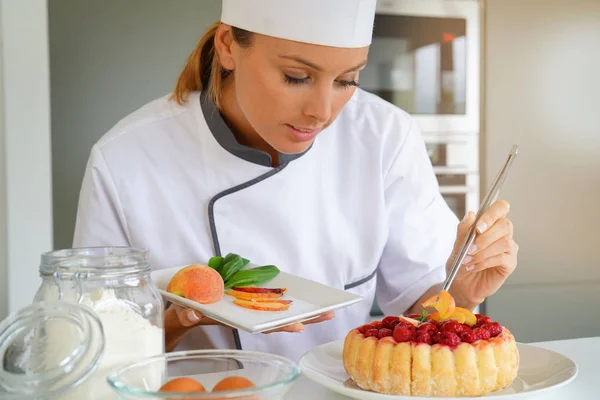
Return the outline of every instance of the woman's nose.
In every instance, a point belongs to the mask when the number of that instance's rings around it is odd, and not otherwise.
[[[304,108],[304,113],[316,120],[320,123],[323,124],[330,120],[332,115],[332,89],[321,89],[309,95],[307,102]]]

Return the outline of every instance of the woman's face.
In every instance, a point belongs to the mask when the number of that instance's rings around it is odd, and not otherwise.
[[[226,69],[235,70],[228,85],[229,96],[224,96],[225,115],[232,117],[236,130],[251,141],[263,141],[277,151],[289,154],[303,152],[311,145],[317,134],[333,122],[356,89],[359,72],[366,64],[369,47],[353,49],[327,47],[296,42],[255,34],[251,48],[242,48],[232,40],[228,40],[225,33],[217,33],[217,44],[221,35],[224,45],[216,44],[221,62]],[[230,30],[225,26],[221,28]]]

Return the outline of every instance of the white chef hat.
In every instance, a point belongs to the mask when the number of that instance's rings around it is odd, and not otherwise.
[[[364,47],[371,44],[375,11],[377,0],[222,0],[222,11],[221,22],[249,31],[269,36],[296,41],[327,46],[351,48]]]

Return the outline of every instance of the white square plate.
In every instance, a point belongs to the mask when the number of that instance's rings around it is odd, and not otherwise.
[[[185,266],[152,271],[152,279],[165,299],[173,303],[198,310],[204,315],[232,327],[251,333],[258,333],[278,328],[313,318],[325,312],[349,306],[363,300],[360,296],[291,274],[281,271],[273,280],[258,286],[276,288],[288,288],[281,299],[293,300],[288,310],[282,311],[261,311],[248,309],[234,304],[233,296],[225,295],[221,301],[210,304],[202,304],[167,292],[166,288],[173,275]],[[247,268],[254,268],[252,264]]]

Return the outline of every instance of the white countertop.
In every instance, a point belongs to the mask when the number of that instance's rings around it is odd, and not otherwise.
[[[549,392],[544,392],[539,396],[545,400],[576,400],[599,399],[600,395],[595,387],[595,383],[600,380],[600,370],[596,364],[600,358],[600,337],[555,341],[534,343],[530,344],[560,353],[572,359],[577,365],[578,373],[574,381],[565,386]],[[346,400],[349,398],[331,391],[302,376],[294,384],[284,399],[289,400]]]

